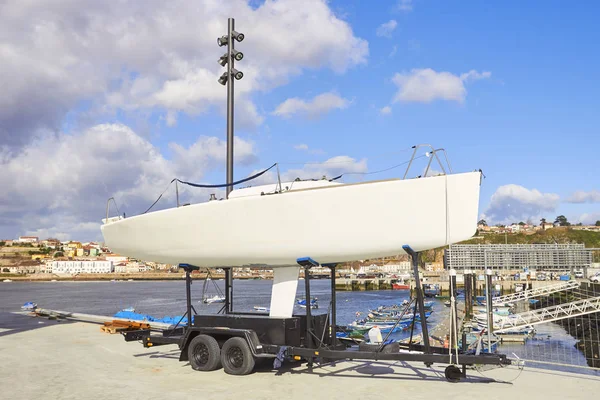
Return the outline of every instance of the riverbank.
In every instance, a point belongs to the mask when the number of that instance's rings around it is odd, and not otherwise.
[[[304,365],[287,366],[279,373],[266,366],[249,376],[229,376],[221,370],[210,372],[194,372],[187,363],[179,362],[176,345],[145,349],[137,343],[126,343],[120,335],[102,334],[96,324],[57,322],[13,315],[10,323],[4,323],[0,332],[0,350],[4,362],[0,364],[0,385],[6,398],[17,399],[50,398],[70,399],[107,397],[141,399],[187,399],[195,397],[206,399],[274,399],[283,396],[290,399],[322,398],[335,399],[362,398],[397,398],[399,394],[412,399],[463,399],[468,391],[468,396],[493,399],[512,397],[536,398],[546,393],[551,398],[585,399],[590,395],[600,382],[598,378],[527,368],[521,373],[514,367],[481,372],[469,371],[469,379],[458,384],[450,384],[444,379],[442,365],[429,368],[417,363],[359,362],[346,361],[316,368],[311,374]]]
[[[9,279],[13,281],[30,282],[59,281],[126,281],[130,280],[139,281],[179,281],[185,278],[184,273],[159,273],[146,272],[142,273],[118,273],[96,274],[58,275],[60,274],[42,274],[20,275],[12,274],[0,275],[0,282],[4,279]],[[235,279],[251,280],[270,279],[267,277],[263,278],[255,276],[236,276]],[[204,273],[193,273],[193,280],[203,280],[207,279],[208,275]],[[224,275],[216,274],[211,274],[210,277],[214,280],[224,279]]]

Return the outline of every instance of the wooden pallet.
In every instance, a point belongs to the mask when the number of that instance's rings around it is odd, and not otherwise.
[[[136,330],[145,329],[149,329],[151,326],[147,323],[114,320],[110,322],[106,322],[100,327],[100,331],[111,334],[115,334],[124,331]]]

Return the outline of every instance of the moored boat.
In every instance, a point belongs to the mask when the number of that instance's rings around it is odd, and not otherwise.
[[[203,299],[203,303],[207,304],[220,303],[224,303],[225,301],[225,296],[217,295],[213,295],[215,296],[205,298]]]
[[[392,283],[392,286],[393,290],[410,290],[411,288],[409,284],[401,283]]]

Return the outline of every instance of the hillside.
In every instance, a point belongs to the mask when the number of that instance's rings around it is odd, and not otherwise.
[[[579,230],[574,230],[568,227],[560,227],[537,232],[533,234],[509,234],[505,236],[504,234],[489,234],[482,237],[478,236],[461,243],[464,244],[536,244],[534,243],[547,244],[556,243],[560,244],[577,243],[583,243],[588,248],[600,248],[600,232],[595,232]]]

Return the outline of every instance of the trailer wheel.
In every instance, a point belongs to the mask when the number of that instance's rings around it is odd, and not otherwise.
[[[255,361],[250,349],[245,339],[238,337],[232,337],[225,342],[222,348],[221,355],[221,361],[224,370],[227,374],[236,375],[246,375],[252,372],[255,365]]]
[[[210,371],[215,370],[221,367],[220,349],[217,341],[213,337],[206,335],[199,335],[194,337],[190,343],[188,349],[188,359],[193,369],[199,371]]]
[[[462,377],[462,372],[457,366],[453,365],[448,365],[445,370],[445,376],[448,382],[452,382],[453,383],[459,382]]]

